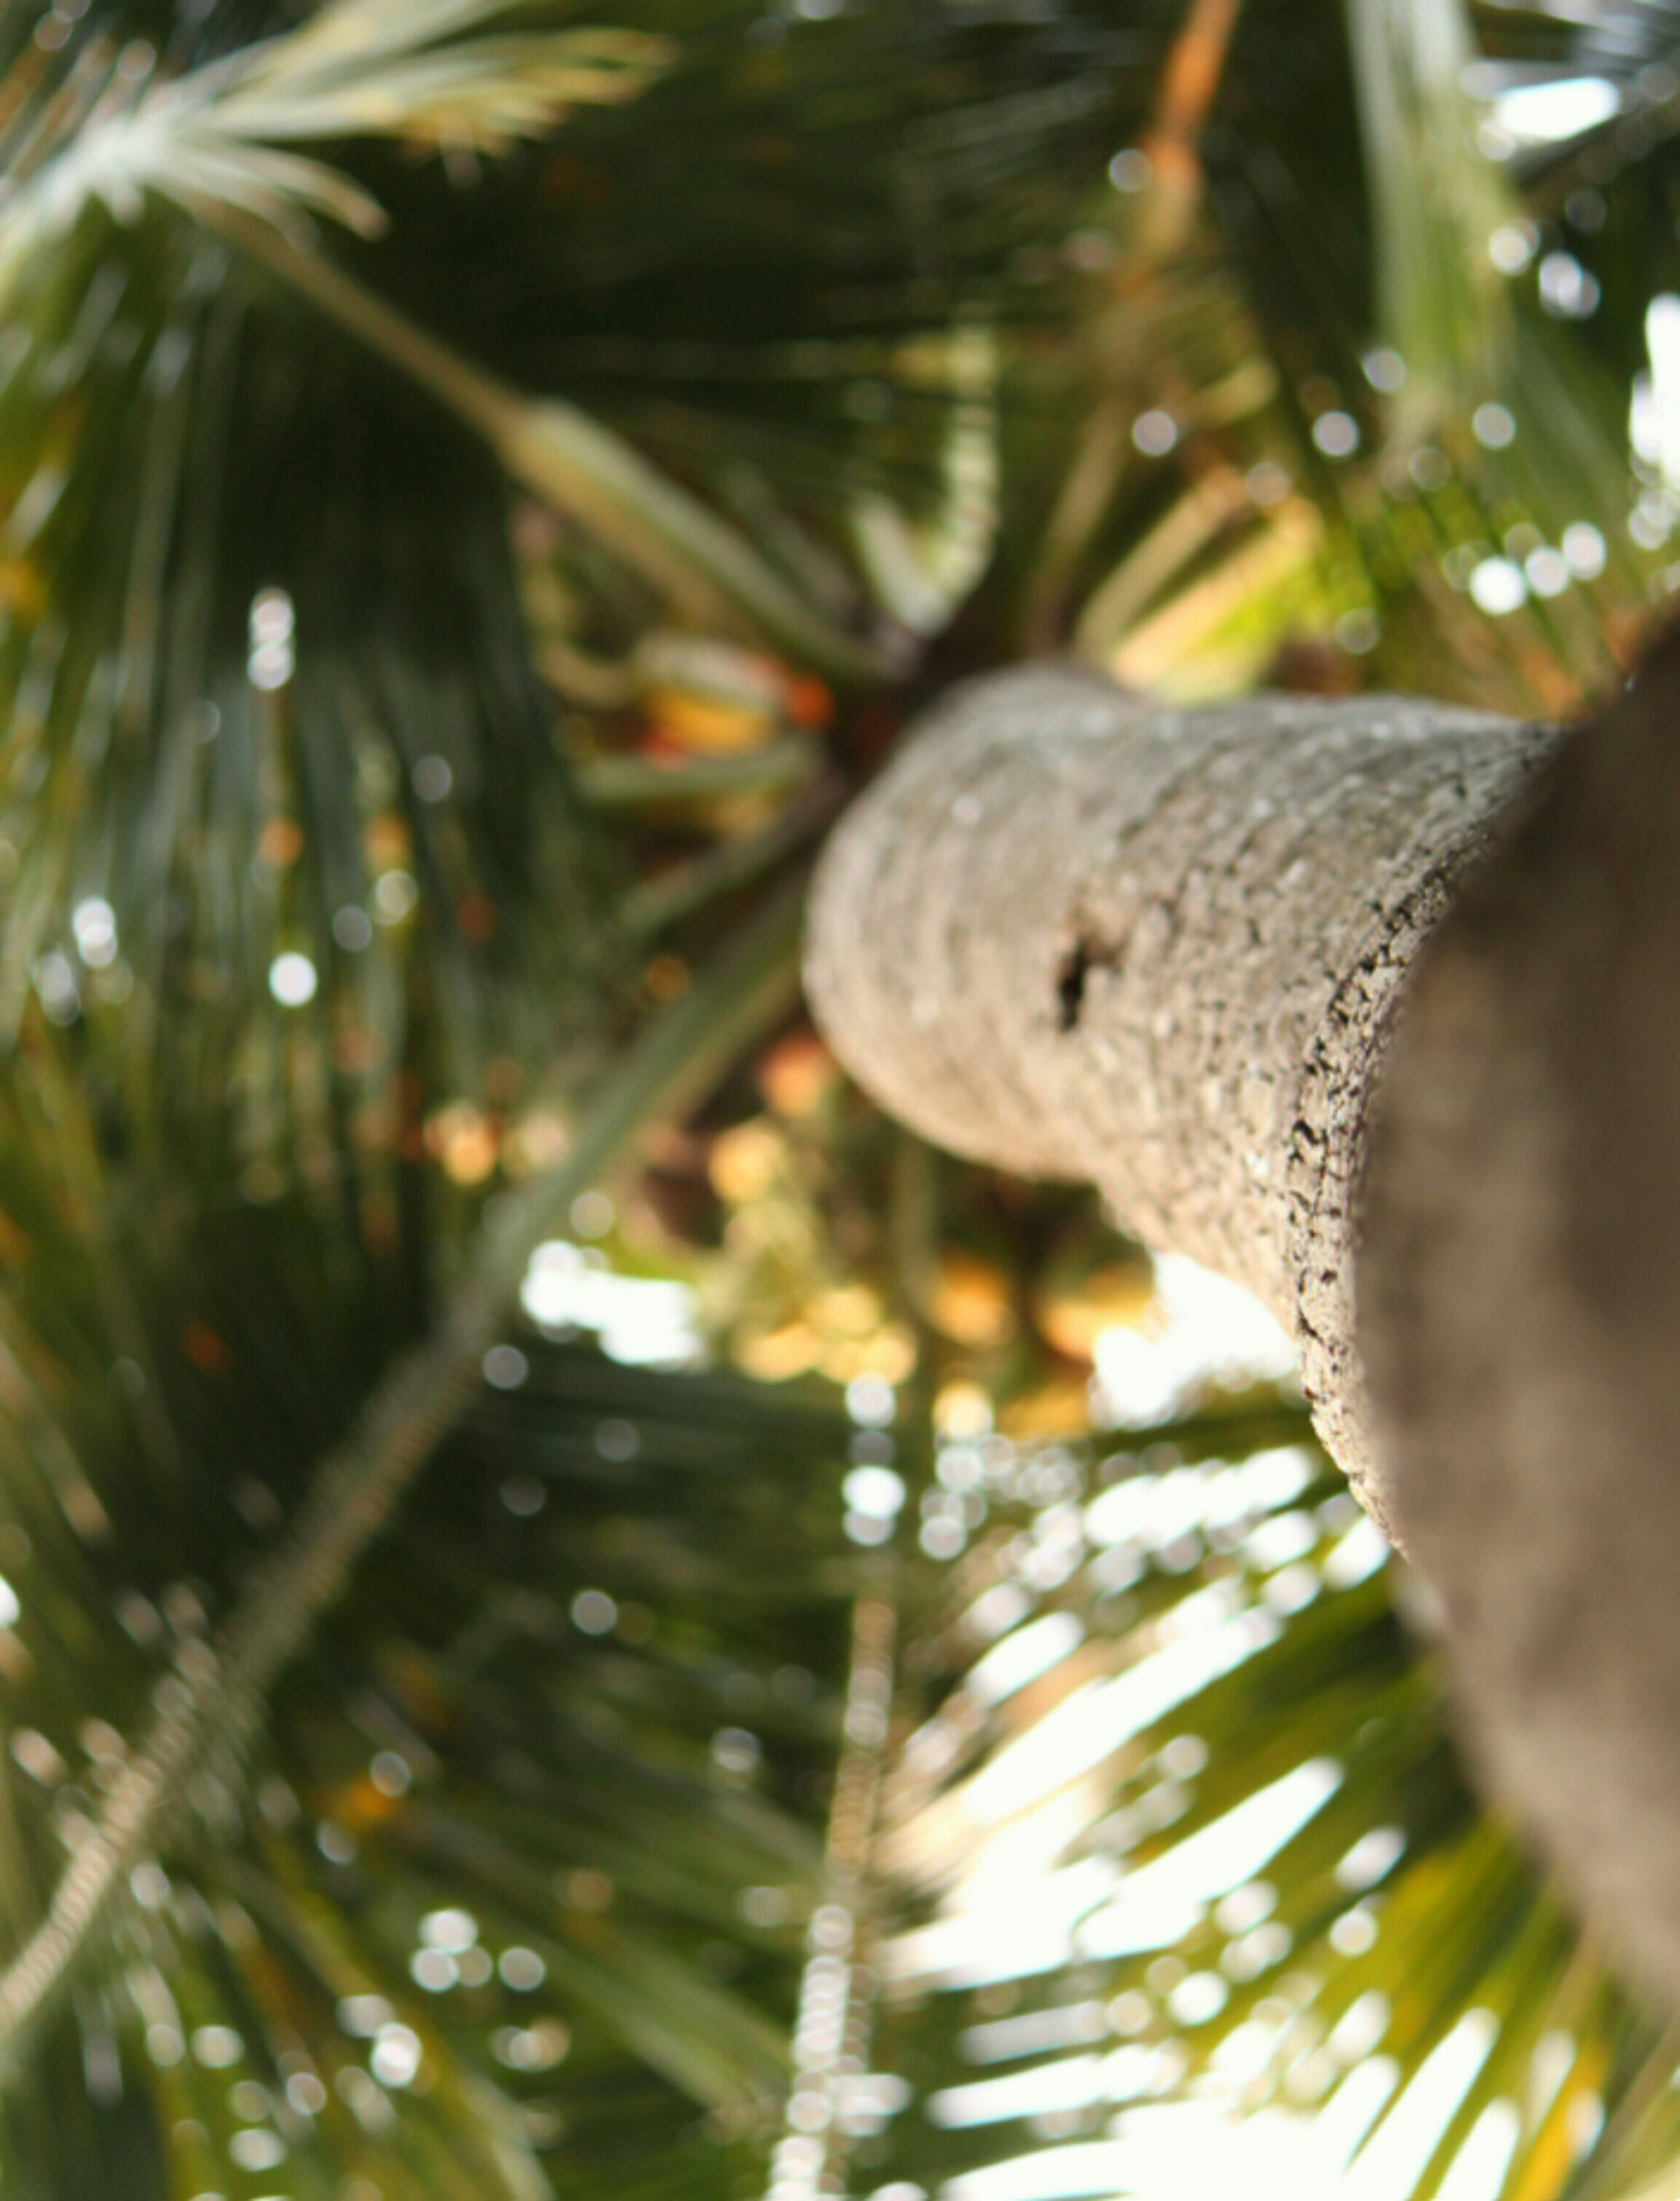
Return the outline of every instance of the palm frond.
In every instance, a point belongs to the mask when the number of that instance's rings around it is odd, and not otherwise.
[[[1106,400],[1117,422],[1110,506],[1092,525],[1084,643],[1128,678],[1164,681],[1177,693],[1228,692],[1263,677],[1296,637],[1322,637],[1320,678],[1453,690],[1503,709],[1568,713],[1608,674],[1657,580],[1654,498],[1627,454],[1628,382],[1640,359],[1653,267],[1625,261],[1611,314],[1589,313],[1600,279],[1545,233],[1568,184],[1492,157],[1466,11],[1458,0],[1408,9],[1367,0],[1353,10],[1288,11],[1260,3],[1245,9],[1200,144],[1207,216],[1150,293],[1162,326],[1156,345],[1112,357],[1124,389]],[[1631,202],[1661,166],[1660,144],[1632,156],[1626,239],[1642,233]],[[1123,244],[1109,287],[1124,286],[1129,247]],[[1220,401],[1250,380],[1254,394],[1234,409]],[[1144,217],[1109,217],[1123,241]],[[1149,364],[1164,349],[1171,376]]]
[[[1511,181],[1475,149],[1476,110],[1464,84],[1473,50],[1467,15],[1460,0],[1430,0],[1411,10],[1389,6],[1386,0],[1361,0],[1349,17],[1379,250],[1382,295],[1376,301],[1378,324],[1404,359],[1407,371],[1400,407],[1429,412],[1447,398],[1459,409],[1486,390],[1508,384],[1513,329],[1510,287],[1487,248],[1496,232],[1520,212]],[[1408,186],[1420,169],[1438,180],[1427,196]]]
[[[564,1160],[480,1240],[474,1265],[428,1338],[395,1361],[300,1495],[285,1537],[225,1607],[216,1646],[193,1663],[135,1746],[34,1928],[0,1982],[0,2034],[14,2051],[73,1979],[139,1857],[160,1839],[185,1784],[208,1758],[237,1768],[278,1679],[346,1588],[350,1572],[457,1417],[535,1247],[652,1118],[692,1094],[762,1021],[784,1006],[790,989],[797,907],[784,906],[758,924],[709,987],[678,1005],[627,1055],[573,1139]],[[92,1495],[108,1534],[109,1504]]]
[[[389,135],[415,148],[501,153],[519,140],[543,136],[581,107],[635,97],[644,90],[651,73],[672,60],[671,46],[645,32],[602,29],[530,30],[474,38],[460,35],[510,10],[486,4],[394,9],[384,0],[339,0],[315,14],[290,36],[255,48],[225,67],[221,85],[209,97],[210,126],[215,131],[260,141]]]
[[[300,29],[132,97],[118,62],[111,62],[111,88],[75,124],[67,144],[14,186],[0,210],[0,292],[15,291],[27,269],[74,231],[91,201],[131,227],[155,193],[254,253],[338,322],[483,433],[514,477],[592,531],[683,608],[726,622],[741,616],[827,668],[867,678],[881,669],[876,658],[822,618],[735,531],[598,423],[560,401],[526,402],[319,258],[301,214],[323,214],[367,235],[385,224],[379,203],[342,170],[280,149],[272,141],[371,133],[500,149],[518,136],[541,133],[584,99],[623,98],[641,91],[663,48],[630,33],[559,32],[430,49],[439,28],[424,12],[407,26],[357,1],[328,8]]]
[[[497,470],[470,438],[344,343],[237,281],[220,249],[151,225],[123,246],[91,234],[68,259],[44,261],[0,397],[7,460],[6,597],[0,678],[7,718],[8,927],[0,969],[0,1019],[13,1036],[28,1012],[56,1024],[120,1097],[129,1139],[206,1178],[282,1190],[305,1136],[351,1171],[397,1131],[400,1077],[428,1060],[422,1116],[449,1101],[486,1102],[493,1063],[512,1061],[518,1077],[598,1042],[612,860],[588,840],[552,745],[550,707],[530,666]],[[223,1005],[184,1044],[173,1019],[181,1004]]]
[[[79,2053],[88,2076],[61,2075],[68,2149],[44,2134],[38,2081],[26,2076],[0,2134],[9,2183],[59,2194],[76,2160],[128,2147],[136,2196],[227,2190],[285,2160],[287,2190],[314,2200],[360,2171],[392,2196],[662,2190],[681,2164],[694,2192],[731,2192],[776,2110],[805,1919],[822,1893],[819,1831],[840,1709],[817,1677],[836,1669],[856,1576],[838,1533],[848,1424],[825,1399],[779,1401],[735,1381],[653,1376],[524,1336],[516,1389],[488,1386],[276,1699],[249,1782],[215,1749],[185,1785],[172,1834],[137,1864],[110,1933],[87,1949],[78,1999],[26,2066],[32,2075]],[[149,1687],[164,1698],[208,1660],[205,1621],[275,1533],[247,1483],[243,1505],[208,1539],[181,1521],[148,1547],[96,1546],[77,1599],[98,1633],[114,1606],[142,1638],[137,1672],[116,1688],[111,1650],[56,1643],[54,1545],[35,1545],[15,1637],[37,1662],[11,1688],[17,1822],[7,1858],[46,1861],[122,1777],[124,1736]]]
[[[658,41],[630,32],[567,30],[465,38],[462,34],[509,10],[484,0],[459,6],[394,9],[378,0],[331,0],[301,26],[181,76],[144,81],[114,49],[104,52],[105,81],[88,108],[61,120],[56,148],[33,148],[30,173],[10,185],[0,215],[0,294],[14,284],[27,259],[61,238],[96,200],[126,224],[135,221],[149,191],[198,211],[225,203],[296,229],[299,213],[321,213],[365,233],[378,233],[385,219],[376,200],[326,163],[272,151],[275,144],[364,136],[392,136],[415,146],[500,152],[520,138],[542,135],[582,104],[635,97],[669,53]]]
[[[903,1749],[877,1860],[899,1907],[881,1957],[886,2060],[913,2081],[914,2101],[860,2150],[871,2176],[968,2201],[997,2192],[1068,2192],[1077,2176],[1125,2190],[1179,2102],[1207,2104],[1201,2122],[1178,2125],[1180,2160],[1226,2115],[1254,2120],[1252,2149],[1297,2131],[1323,2173],[1381,2150],[1395,2190],[1428,2201],[1468,2147],[1500,2195],[1611,2194],[1648,2175],[1680,2149],[1671,2037],[1607,1974],[1502,1828],[1478,1806],[1451,1742],[1437,1678],[1402,1628],[1379,1541],[1308,1443],[1253,1452],[1197,1429],[1139,1433],[1099,1466],[1067,1447],[954,1447],[945,1478],[988,1506],[984,1554],[965,1561],[944,1651],[961,1680]]]

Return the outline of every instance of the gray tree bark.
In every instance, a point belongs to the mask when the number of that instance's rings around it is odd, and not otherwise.
[[[1384,1464],[1411,1555],[1440,1595],[1458,1688],[1491,1783],[1533,1829],[1629,1963],[1680,2010],[1680,632],[1675,632],[1603,719],[1565,743],[1492,860],[1469,881],[1414,974],[1378,1106],[1364,1190],[1361,1335]]]
[[[886,1108],[938,1144],[1021,1174],[1095,1180],[1122,1225],[1157,1247],[1185,1253],[1253,1289],[1299,1337],[1304,1385],[1326,1445],[1385,1529],[1397,1529],[1392,1494],[1371,1445],[1354,1331],[1352,1248],[1365,1124],[1401,982],[1455,888],[1553,740],[1548,731],[1433,703],[1389,697],[1334,702],[1269,695],[1197,713],[1162,711],[1074,668],[1038,666],[989,677],[957,691],[933,713],[830,840],[811,906],[805,977],[815,1014],[844,1062]]]
[[[820,871],[809,926],[811,1003],[843,1060],[887,1106],[937,1142],[1016,1171],[1094,1179],[1128,1229],[1235,1277],[1294,1324],[1320,1428],[1365,1501],[1438,1592],[1462,1721],[1485,1771],[1632,1970],[1680,2006],[1680,632],[1599,724],[1570,737],[1424,702],[1259,698],[1211,712],[1162,713],[1074,671],[1037,668],[986,679],[951,696],[842,825]]]

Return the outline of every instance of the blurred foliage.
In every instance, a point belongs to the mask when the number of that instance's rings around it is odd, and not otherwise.
[[[1316,1486],[1212,1533],[1080,1542],[1078,1478],[1203,1505],[1248,1450],[1302,1441],[1288,1401],[1210,1397],[1132,1472],[1009,1443],[1086,1424],[1103,1329],[1151,1321],[1149,1264],[1078,1194],[957,1167],[878,1118],[795,1013],[791,896],[826,825],[933,687],[1029,649],[1073,649],[1165,695],[1384,684],[1566,713],[1610,677],[1674,572],[1680,405],[1647,314],[1677,286],[1677,12],[1292,0],[629,0],[602,19],[563,0],[10,0],[0,9],[0,1570],[4,1952],[50,1948],[58,1998],[10,2055],[0,2179],[39,2201],[697,2194],[758,2191],[790,2076],[807,1924],[844,1880],[836,1833],[881,1750],[846,1617],[904,1605],[908,1693],[929,1716],[888,1782],[893,1901],[938,1913],[915,1833],[1078,1683],[1120,1682],[1198,1611],[1256,1623],[1252,1656],[1095,1764],[1045,1872],[1149,1862],[1301,1764],[1335,1759],[1342,1786],[1270,1864],[1276,1915],[1238,1930],[1216,1903],[1175,1948],[889,2003],[880,2045],[929,2100],[956,2090],[986,2025],[1121,2023],[1103,2086],[1182,2091],[1248,2051],[1244,2101],[1314,2101],[1380,1993],[1396,2089],[1475,2007],[1501,2028],[1459,2123],[1560,2068],[1516,2142],[1511,2193],[1616,2192],[1674,2151],[1665,2053],[1472,1803],[1380,1576],[1336,1588],[1325,1552],[1347,1503]],[[520,1232],[547,1214],[577,1262],[688,1282],[725,1374],[621,1364],[560,1333],[508,1329]],[[1095,2095],[1063,2127],[899,2120],[860,2143],[859,2171],[932,2182],[1103,2122]],[[1083,1638],[1007,1699],[975,1696],[973,1612],[1003,1589]],[[1605,75],[1619,111],[1566,139],[1523,144],[1489,104],[1503,88]],[[310,1592],[255,1706],[224,1653],[301,1566]],[[842,1478],[871,1466],[903,1476],[920,1556],[861,1544]],[[1335,1862],[1385,1825],[1407,1846],[1378,1892],[1343,1902]],[[1272,1925],[1292,1940],[1284,1987],[1233,1953]],[[126,1799],[166,1738],[187,1739],[134,1830]],[[844,1412],[838,1385],[895,1384],[897,1421]],[[114,1856],[121,1887],[77,1924],[70,1897]],[[1227,1999],[1199,2019],[1177,1989],[1205,1978]]]
[[[817,1837],[836,1738],[835,1685],[853,1572],[836,1553],[844,1419],[822,1403],[772,1402],[723,1378],[633,1374],[588,1352],[524,1339],[483,1393],[278,1696],[249,1771],[208,1757],[185,1801],[210,1837],[138,1869],[111,1937],[114,1968],[84,1986],[5,2131],[8,2187],[28,2194],[272,2191],[278,2163],[290,2193],[337,2197],[360,2175],[384,2195],[740,2190],[780,2093],[800,1925],[820,1890]],[[52,1496],[15,1471],[7,1558],[26,1611],[12,1641],[12,1885],[50,1881],[53,1848],[84,1835],[136,1720],[208,1655],[225,1607],[284,1527],[290,1445],[276,1431],[275,1460],[252,1459],[211,1520],[107,1482],[108,1534],[68,1539]],[[186,1428],[249,1430],[271,1375],[239,1341],[221,1366],[169,1402]],[[167,2152],[176,2167],[162,2184],[139,2167]],[[46,2075],[80,2059],[86,2086]]]
[[[611,1248],[618,1259],[691,1278],[709,1331],[744,1372],[771,1383],[816,1373],[840,1384],[871,1373],[910,1390],[940,1426],[983,1410],[1012,1432],[1085,1426],[1096,1341],[1107,1327],[1146,1320],[1153,1300],[1149,1256],[1105,1224],[1088,1189],[1040,1186],[955,1162],[881,1118],[802,1021],[786,1030],[688,1124],[656,1140]]]
[[[856,2143],[856,2165],[872,2184],[982,2197],[1011,2158],[1030,2158],[1032,2191],[1154,2190],[1162,2151],[1187,2190],[1215,2190],[1233,2178],[1316,2180],[1379,2160],[1381,2190],[1425,2198],[1452,2186],[1488,2197],[1623,2193],[1640,2186],[1680,2148],[1672,2032],[1614,1987],[1508,1835],[1478,1805],[1446,1729],[1438,1680],[1402,1621],[1400,1570],[1305,1431],[1230,1412],[1127,1435],[1125,1451],[966,1440],[942,1447],[931,1501],[963,1510],[970,1540],[914,1670],[925,1716],[899,1747],[878,1852],[885,1893],[875,1962],[885,1981],[880,2052],[914,2094]],[[1199,2103],[1258,2122],[1222,2160],[1172,2103]],[[1303,2136],[1272,2153],[1288,2123]]]

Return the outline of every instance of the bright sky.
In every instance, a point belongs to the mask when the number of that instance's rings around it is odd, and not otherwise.
[[[521,1297],[526,1314],[546,1332],[560,1335],[575,1329],[596,1333],[604,1353],[621,1364],[668,1368],[694,1365],[703,1357],[695,1296],[690,1287],[678,1281],[623,1276],[610,1271],[598,1250],[557,1239],[536,1249],[523,1285]]]
[[[1609,120],[1619,111],[1621,102],[1617,88],[1605,78],[1589,76],[1551,82],[1542,82],[1514,87],[1501,93],[1492,103],[1498,121],[1522,144],[1539,144],[1570,138]]]

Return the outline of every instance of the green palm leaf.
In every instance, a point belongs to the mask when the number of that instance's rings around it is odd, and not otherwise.
[[[560,2192],[603,2176],[655,2192],[684,2135],[695,2189],[727,2192],[778,2095],[800,1928],[820,1887],[818,1827],[837,1711],[813,1678],[837,1666],[852,1580],[837,1532],[846,1423],[826,1403],[777,1402],[723,1379],[653,1376],[526,1339],[518,1389],[487,1388],[278,1698],[249,1785],[213,1747],[156,1861],[143,1858],[110,1935],[89,1949],[73,2015],[36,2051],[41,2071],[79,2035],[88,2077],[73,2089],[79,2126],[228,2192],[257,2190],[284,2148],[288,2191],[327,2195],[360,2163],[389,2194],[547,2192],[536,2163],[555,2162]],[[209,1538],[157,1523],[153,1549],[186,1573],[162,1585],[128,1538],[86,1549],[78,1604],[91,1622],[115,1609],[146,1640],[126,1688],[95,1694],[121,1662],[56,1641],[56,1555],[38,1515],[17,1632],[36,1678],[11,1690],[16,1811],[9,1869],[49,1870],[54,1836],[95,1814],[139,1705],[206,1654],[203,1627],[272,1535],[231,1510]],[[24,2077],[6,2134],[8,2180],[47,2194],[70,2172],[30,2112],[39,2083]],[[243,1353],[223,1380],[249,1394]]]
[[[1195,220],[1162,265],[1147,256],[1162,182],[1145,183],[1147,127],[1098,220],[1115,243],[1086,339],[1097,437],[1042,554],[1039,605],[1062,598],[1080,646],[1132,680],[1191,694],[1232,691],[1267,676],[1280,643],[1321,633],[1330,649],[1316,678],[1463,693],[1501,708],[1568,712],[1607,677],[1652,584],[1661,496],[1627,450],[1628,386],[1644,361],[1644,311],[1672,252],[1650,232],[1649,193],[1665,189],[1671,120],[1636,85],[1656,42],[1643,18],[1616,77],[1628,85],[1629,116],[1568,146],[1498,161],[1485,100],[1504,65],[1481,62],[1462,0],[1302,11],[1254,0],[1241,11],[1196,145],[1203,194]],[[1584,29],[1577,63],[1566,27],[1486,8],[1474,20],[1496,50],[1537,45],[1560,73],[1609,49]]]
[[[243,48],[184,75],[145,83],[142,66],[90,39],[85,58],[105,79],[91,101],[74,104],[47,140],[32,146],[28,173],[14,181],[0,229],[0,285],[15,285],[29,258],[61,238],[96,200],[126,224],[138,220],[149,192],[158,192],[196,212],[232,205],[294,231],[312,211],[371,233],[385,224],[378,202],[322,161],[274,151],[275,144],[372,135],[395,137],[416,146],[500,151],[518,138],[543,135],[580,104],[635,97],[666,53],[655,41],[625,32],[557,30],[475,38],[465,35],[512,11],[504,0],[394,8],[388,0],[331,0],[297,29]]]
[[[1437,1680],[1402,1628],[1379,1540],[1308,1443],[1248,1453],[1235,1424],[1209,1460],[1205,1425],[1147,1433],[1094,1470],[1069,1451],[955,1448],[946,1476],[986,1498],[989,1564],[967,1566],[945,1642],[949,1660],[1004,1629],[910,1741],[890,1791],[880,1860],[896,1909],[878,1961],[887,1981],[883,2057],[914,2079],[916,2104],[858,2151],[875,2183],[901,2180],[958,2201],[997,2192],[1074,2192],[1102,2162],[1103,2190],[1128,2191],[1165,2103],[1206,2098],[1234,2112],[1319,2119],[1320,2148],[1380,2155],[1396,2192],[1434,2196],[1466,2148],[1503,2165],[1490,2193],[1539,2197],[1625,2191],[1680,2149],[1671,2038],[1605,1973],[1504,1830],[1477,1805],[1450,1739]]]
[[[621,98],[639,91],[660,48],[629,33],[553,32],[437,46],[440,37],[505,9],[481,6],[408,11],[339,0],[299,29],[130,97],[122,61],[109,60],[107,87],[89,109],[75,103],[59,125],[60,144],[36,150],[34,173],[17,177],[0,216],[0,283],[13,295],[39,255],[76,231],[91,202],[102,202],[125,224],[138,222],[149,195],[160,195],[253,252],[483,434],[514,476],[577,519],[684,608],[722,619],[737,616],[834,670],[868,676],[875,660],[818,617],[746,540],[597,423],[559,400],[534,405],[439,343],[315,255],[305,216],[321,213],[369,234],[384,226],[381,206],[342,171],[275,148],[272,141],[392,133],[415,142],[494,149],[545,130],[581,101]]]
[[[550,747],[547,707],[529,666],[496,472],[465,437],[345,344],[301,326],[252,285],[232,283],[222,254],[149,227],[129,255],[83,251],[44,291],[0,403],[12,478],[9,615],[0,666],[9,716],[10,893],[0,1011],[15,1033],[29,995],[130,1060],[129,1096],[155,1140],[222,1119],[230,1078],[244,1095],[220,1142],[230,1174],[272,1156],[291,1111],[309,1111],[327,1134],[333,1093],[374,1106],[417,1039],[415,977],[422,968],[445,1089],[480,1092],[491,1059],[541,1059],[600,981],[601,862],[585,846]],[[239,1005],[168,1064],[153,1084],[157,1036],[183,1001]],[[324,1057],[301,1086],[288,1032],[316,1031]],[[309,1004],[273,995],[271,972],[289,955]]]

